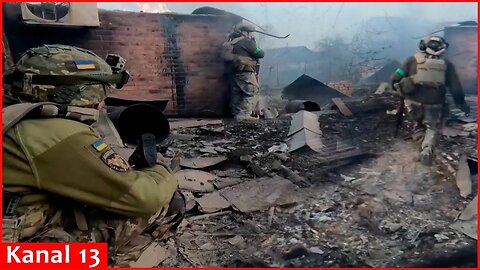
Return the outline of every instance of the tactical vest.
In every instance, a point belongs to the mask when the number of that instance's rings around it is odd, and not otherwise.
[[[32,236],[48,223],[52,222],[52,220],[47,220],[47,216],[53,215],[56,210],[51,207],[48,203],[37,205],[22,207],[21,211],[17,212],[17,205],[21,198],[21,195],[15,193],[2,190],[2,201],[4,205],[2,212],[2,238],[3,242],[17,242],[22,238],[27,238]],[[2,109],[2,136],[11,128],[24,119],[38,118],[57,117],[67,118],[85,123],[94,123],[98,118],[98,111],[94,109],[82,108],[71,106],[61,105],[49,102],[44,102],[40,103],[21,103],[12,105]]]
[[[257,61],[250,58],[251,57],[237,55],[233,53],[234,45],[246,38],[242,36],[233,39],[226,42],[222,45],[222,49],[221,56],[224,61],[232,64],[236,72],[240,72],[245,71],[254,72],[256,71]]]
[[[414,57],[417,63],[416,74],[412,75],[411,77],[415,85],[427,86],[436,87],[440,87],[445,85],[446,75],[446,69],[447,69],[445,60],[436,58],[431,58],[427,56],[427,54],[419,52],[414,55]]]
[[[233,52],[234,47],[236,43],[245,38],[243,36],[232,39],[226,42],[222,45],[221,54],[222,59],[225,61],[230,62],[228,61],[233,61],[235,57],[235,55]]]

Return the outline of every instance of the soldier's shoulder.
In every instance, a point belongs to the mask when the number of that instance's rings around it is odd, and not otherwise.
[[[65,139],[77,134],[89,136],[95,132],[90,126],[80,122],[62,118],[49,118],[45,119],[27,119],[22,121],[18,123],[19,131],[23,136],[27,136],[33,139],[38,140],[52,140],[57,141]]]
[[[70,120],[61,118],[49,118],[47,119],[27,119],[20,122],[12,129],[7,132],[7,136],[11,137],[17,143],[23,145],[23,148],[33,157],[37,156],[57,146],[68,147],[74,148],[86,142],[94,141],[98,136],[93,129],[89,126],[80,122]]]

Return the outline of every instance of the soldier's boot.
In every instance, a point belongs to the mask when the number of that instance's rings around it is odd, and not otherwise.
[[[423,148],[420,154],[420,160],[422,164],[426,166],[430,166],[432,165],[433,155],[433,150],[431,146],[426,146],[428,147]]]

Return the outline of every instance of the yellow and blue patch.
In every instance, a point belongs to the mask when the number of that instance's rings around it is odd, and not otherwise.
[[[77,69],[80,70],[92,70],[96,69],[96,67],[94,61],[90,60],[75,60],[74,62]]]
[[[98,140],[94,143],[91,145],[99,152],[100,152],[106,149],[109,146],[101,139]]]

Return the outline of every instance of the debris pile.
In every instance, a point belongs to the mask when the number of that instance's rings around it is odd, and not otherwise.
[[[356,101],[345,100],[344,104],[351,109],[352,115],[345,116],[337,107],[327,111],[308,112],[303,110],[273,119],[237,122],[232,120],[172,120],[173,134],[161,145],[162,155],[179,177],[181,191],[187,199],[187,216],[180,226],[175,239],[176,254],[166,259],[162,258],[161,267],[388,267],[427,265],[438,258],[438,254],[452,254],[475,246],[472,224],[476,224],[476,211],[471,210],[476,203],[476,175],[471,174],[477,170],[467,166],[469,171],[465,172],[464,159],[468,164],[476,154],[476,140],[469,137],[442,137],[433,168],[425,167],[415,160],[416,147],[411,141],[394,137],[396,115],[388,114],[395,106],[394,101],[388,102],[378,97],[371,97]],[[476,258],[470,258],[461,265],[476,266]],[[441,162],[445,159],[449,161],[448,166]],[[374,109],[362,109],[362,105]],[[340,149],[346,153],[342,158]]]

